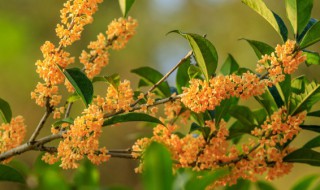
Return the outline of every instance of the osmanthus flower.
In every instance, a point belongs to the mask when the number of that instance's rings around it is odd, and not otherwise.
[[[4,123],[0,125],[0,153],[6,152],[7,151],[20,145],[23,141],[25,137],[26,133],[26,126],[24,123],[24,119],[21,115],[11,119],[10,123]],[[11,161],[12,157],[1,162],[3,163],[7,163]]]
[[[35,90],[32,92],[31,93],[31,99],[35,99],[37,104],[42,107],[46,106],[46,102],[48,98],[50,98],[49,101],[50,106],[56,106],[60,103],[62,96],[60,95],[58,95],[58,86],[49,86],[46,84],[45,84],[38,82],[38,83]]]

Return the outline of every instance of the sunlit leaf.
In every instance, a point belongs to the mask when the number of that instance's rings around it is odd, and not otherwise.
[[[160,120],[147,114],[141,113],[129,112],[131,113],[119,114],[121,115],[116,115],[104,121],[103,126],[106,126],[115,124],[124,122],[139,121],[150,122],[152,123],[163,124]]]
[[[282,159],[286,162],[303,163],[308,164],[314,166],[320,166],[320,153],[310,149],[304,148],[300,148],[290,153]]]
[[[68,97],[67,101],[68,103],[72,103],[77,101],[81,99],[81,97],[76,93],[72,94],[72,95]]]
[[[221,68],[220,71],[223,75],[229,75],[235,72],[239,69],[239,65],[232,55],[230,54],[228,54],[228,56]]]
[[[305,27],[303,31],[299,36],[298,34],[297,40],[300,44],[301,39],[304,37],[307,32],[317,21],[317,19],[311,18],[308,23],[306,27]]]
[[[320,40],[320,21],[317,22],[307,31],[305,35],[302,39],[300,44],[300,48],[303,49],[307,47],[312,45]]]
[[[109,84],[110,85],[111,85],[117,89],[118,85],[119,87],[120,79],[120,75],[118,74],[113,74],[109,76],[104,76],[100,77],[102,76],[95,77],[92,79],[92,83],[99,82],[105,82]]]
[[[85,105],[88,106],[91,102],[93,98],[93,87],[91,82],[83,72],[78,68],[69,68],[71,69],[67,69],[63,70],[63,72],[66,77],[71,84],[74,88],[76,93],[80,96]]]
[[[266,54],[270,55],[274,50],[274,48],[267,44],[263,42],[252,40],[242,38],[244,39],[242,40],[246,40],[252,48],[257,56],[258,59],[261,59],[262,56]]]
[[[320,147],[320,136],[318,136],[314,138],[307,142],[303,147],[303,148],[307,148],[312,149],[313,148]]]
[[[301,34],[308,23],[310,19],[311,15],[311,11],[313,6],[313,0],[285,0],[286,4],[286,9],[288,17],[293,28],[295,34]]]
[[[133,4],[135,1],[136,0],[119,0],[119,3],[123,16],[126,17]]]
[[[293,190],[307,190],[310,186],[311,188],[312,183],[314,183],[319,177],[319,175],[308,175],[310,176],[306,176],[302,179],[296,182],[292,188],[290,189]]]
[[[12,118],[12,113],[9,103],[4,100],[0,98],[0,113],[1,119],[2,119],[4,123],[10,123],[10,122]]]
[[[189,85],[189,80],[188,69],[190,66],[190,59],[185,59],[183,63],[181,64],[177,70],[176,81],[177,90],[179,94],[182,93],[182,87],[188,87]]]
[[[199,78],[199,76],[200,76],[202,72],[200,68],[194,65],[190,65],[187,72],[188,72],[188,78],[192,79],[195,78]]]
[[[175,30],[168,33],[177,33],[181,35],[187,39],[194,53],[195,57],[196,60],[204,76],[207,81],[214,75],[217,67],[218,61],[218,55],[216,50],[212,43],[204,37],[197,34],[189,33],[184,33],[178,30]]]
[[[170,153],[164,146],[158,143],[154,142],[152,142],[147,149],[145,153],[144,167],[143,178],[144,189],[149,190],[171,190],[173,186],[172,162],[171,158]]]
[[[64,118],[53,123],[53,125],[54,127],[59,126],[60,126],[64,123],[73,124],[74,122],[74,120],[72,118],[68,117],[69,118]]]
[[[262,16],[264,19],[268,21],[271,25],[277,32],[285,43],[286,39],[287,41],[288,32],[286,27],[284,23],[280,17],[269,9],[263,1],[264,0],[242,0],[242,2],[249,6],[252,9]]]
[[[305,57],[306,55],[306,61],[304,62],[308,65],[306,66],[315,65],[320,65],[320,54],[316,52],[304,52]]]
[[[11,167],[4,165],[0,164],[0,181],[9,181],[14,182],[25,183],[25,180],[22,174],[15,169]]]
[[[157,83],[163,76],[160,72],[150,67],[142,67],[135,69],[131,70],[131,72],[136,74],[140,76],[146,82],[150,84],[148,85],[153,85]],[[165,81],[163,81],[163,82],[159,84],[155,90],[161,97],[168,97],[171,95],[170,92],[170,88],[167,82]]]

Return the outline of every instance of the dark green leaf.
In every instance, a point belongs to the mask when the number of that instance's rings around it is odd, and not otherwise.
[[[252,48],[257,56],[260,60],[262,56],[266,54],[270,55],[274,50],[275,52],[274,48],[267,44],[263,42],[252,40],[242,38],[244,39],[242,40],[246,40]]]
[[[299,36],[298,34],[297,40],[300,44],[301,39],[304,37],[307,32],[317,21],[316,19],[312,18],[311,18],[308,23],[306,27],[305,27],[303,31]]]
[[[200,76],[202,72],[200,68],[194,65],[190,65],[187,72],[188,74],[188,78],[192,79],[195,78],[199,78],[199,76]]]
[[[66,77],[71,84],[74,88],[76,93],[80,96],[86,106],[87,106],[92,102],[93,96],[93,87],[91,82],[83,72],[78,68],[69,68],[71,69],[67,69],[63,70],[63,72]]]
[[[320,110],[317,111],[311,112],[310,112],[306,115],[309,116],[320,117]]]
[[[98,168],[94,165],[87,159],[84,159],[80,165],[77,169],[75,174],[74,175],[74,180],[73,178],[74,184],[77,188],[75,189],[97,189],[99,188],[100,180],[100,176]]]
[[[288,154],[283,160],[286,162],[303,163],[308,164],[314,166],[320,166],[320,153],[310,149],[304,148],[300,148]]]
[[[252,126],[247,126],[242,124],[238,121],[234,122],[230,127],[229,130],[229,134],[228,139],[232,139],[237,138],[244,134],[251,134],[251,131],[255,128]]]
[[[248,180],[244,180],[240,178],[240,179],[237,180],[237,183],[231,186],[227,186],[226,185],[225,190],[249,190],[251,185],[251,182]]]
[[[239,65],[231,54],[228,54],[228,56],[226,60],[222,66],[220,70],[220,72],[224,75],[229,75],[235,72],[239,69]]]
[[[144,167],[143,178],[144,185],[144,189],[149,190],[171,190],[173,186],[173,185],[172,162],[170,152],[162,145],[158,143],[154,142],[152,142],[147,149],[145,153]]]
[[[176,30],[172,31],[168,33],[177,33],[181,35],[187,39],[194,53],[195,57],[196,60],[204,76],[207,81],[214,75],[217,67],[218,61],[218,55],[216,50],[212,43],[204,37],[197,34],[188,33],[184,33],[180,31]]]
[[[150,67],[142,67],[138,68],[130,71],[140,76],[144,80],[151,85],[153,85],[155,84],[162,79],[163,75],[158,71]],[[167,82],[165,81],[161,83],[160,83],[155,90],[159,95],[160,96],[164,98],[164,97],[168,97],[171,95],[170,92],[170,88]]]
[[[319,21],[313,25],[307,32],[301,41],[300,46],[301,49],[303,49],[307,47],[312,45],[320,40],[320,21]]]
[[[282,99],[280,94],[278,90],[275,86],[271,86],[273,87],[268,87],[268,89],[276,103],[278,108],[282,107],[284,105],[284,101]]]
[[[313,0],[286,0],[286,9],[288,17],[294,30],[294,33],[297,34],[301,34],[308,23],[310,19],[311,15],[311,11],[313,6]]]
[[[320,126],[316,125],[300,125],[300,129],[301,128],[305,130],[308,130],[320,133]]]
[[[221,101],[220,105],[215,108],[215,119],[216,125],[220,125],[219,124],[222,118],[227,118],[224,120],[228,119],[229,111],[230,107],[237,104],[239,99],[234,97],[231,97],[231,98]]]
[[[103,126],[106,126],[115,124],[124,122],[139,121],[150,122],[152,123],[163,124],[160,120],[147,114],[141,113],[129,112],[131,113],[120,114],[122,115],[116,115],[104,121]]]
[[[258,181],[255,183],[257,187],[257,190],[276,190],[276,188],[272,186],[273,185],[269,183],[264,181]]]
[[[188,69],[190,65],[190,59],[185,59],[183,63],[181,64],[177,70],[176,81],[177,90],[179,94],[182,93],[182,87],[188,87],[189,85],[189,80]]]
[[[293,187],[292,186],[291,190],[306,190],[311,186],[313,182],[319,178],[319,175],[308,175],[310,176],[306,176],[302,179],[295,183]]]
[[[288,107],[289,103],[289,100],[291,96],[291,75],[287,74],[285,76],[285,80],[279,83],[280,84],[276,86],[278,90],[279,93],[280,91],[280,94],[283,100]]]
[[[270,23],[273,28],[275,29],[282,39],[284,41],[286,41],[287,40],[288,32],[286,27],[284,23],[280,17],[269,9],[266,5],[262,0],[242,0],[243,4],[244,3],[259,14],[266,20]]]
[[[236,75],[242,75],[243,73],[247,73],[249,71],[251,73],[255,73],[253,71],[247,68],[240,67],[236,73]]]
[[[254,98],[260,103],[267,112],[270,117],[274,111],[278,109],[277,105],[274,99],[269,90],[269,89],[265,91],[265,93],[259,96],[255,96]]]
[[[305,50],[304,55],[306,56],[306,60],[305,62],[307,66],[314,65],[320,65],[320,54],[316,52],[306,52]]]
[[[2,119],[4,123],[10,123],[10,122],[12,118],[12,113],[9,103],[4,100],[0,98],[0,113],[1,119]]]
[[[126,17],[133,4],[135,1],[136,0],[119,0],[119,3],[123,16]]]
[[[306,143],[303,147],[304,148],[312,149],[313,148],[320,147],[320,136],[318,136],[314,138]]]
[[[252,127],[255,126],[254,121],[254,116],[250,109],[248,107],[239,105],[234,105],[229,109],[229,113],[232,117],[236,118],[239,122],[248,127]]]
[[[260,109],[253,111],[254,116],[256,121],[257,121],[258,125],[262,125],[266,119],[267,115],[267,113],[265,109],[263,108],[261,109]]]
[[[9,181],[14,182],[25,183],[25,180],[21,173],[19,172],[15,169],[11,167],[5,165],[1,165],[0,163],[0,181]]]
[[[74,122],[74,120],[72,118],[68,117],[69,118],[64,118],[60,120],[59,120],[54,123],[53,124],[54,127],[62,125],[64,123],[73,124]]]

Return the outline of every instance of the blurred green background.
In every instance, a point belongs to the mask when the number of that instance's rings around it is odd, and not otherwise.
[[[169,31],[176,29],[186,32],[191,32],[201,34],[207,34],[207,38],[213,42],[219,54],[219,63],[222,64],[229,52],[233,55],[240,65],[253,69],[256,65],[257,59],[252,50],[246,42],[238,39],[245,38],[263,41],[273,46],[280,42],[280,38],[268,23],[238,0],[148,0],[135,2],[130,14],[139,21],[137,33],[124,50],[111,52],[110,64],[104,69],[103,74],[120,73],[122,79],[128,79],[133,81],[133,86],[137,85],[137,77],[130,73],[131,69],[147,65],[155,68],[165,73],[179,61],[189,50],[187,42],[176,34],[164,35]],[[30,94],[39,80],[34,64],[37,59],[43,59],[39,47],[47,40],[57,43],[58,39],[55,35],[55,27],[59,20],[59,12],[64,1],[60,0],[14,0],[8,1],[0,0],[0,97],[8,101],[11,105],[14,115],[24,115],[28,128],[28,136],[33,131],[43,113],[43,109],[35,105],[34,101],[30,99]],[[94,23],[85,27],[82,40],[75,43],[68,49],[76,58],[91,40],[95,40],[98,33],[105,31],[108,24],[113,19],[122,16],[119,7],[117,0],[106,1],[100,5],[98,12],[94,16]],[[124,184],[139,189],[139,176],[135,175],[133,169],[138,162],[132,160],[112,159],[108,162],[98,167],[101,172],[101,184],[106,185]],[[137,137],[144,131],[150,132],[150,128],[136,123],[128,125],[123,125],[106,129],[101,140],[108,148],[129,148]],[[281,190],[291,186],[295,180],[308,173],[320,172],[318,168],[311,167],[304,165],[297,164],[291,174],[273,181]],[[284,1],[274,0],[266,0],[267,5],[280,16],[285,17]],[[296,76],[305,72],[310,79],[320,79],[318,66],[302,67]],[[29,152],[16,158],[22,160],[31,168],[38,154],[37,152]],[[320,2],[315,0],[312,17],[320,19]],[[315,135],[304,131],[302,137],[296,140],[296,144]],[[104,85],[96,85],[96,93],[105,93]],[[75,115],[80,112],[83,107],[79,103],[71,114]],[[22,187],[8,182],[1,185],[9,185],[13,189]],[[42,132],[41,137],[49,133],[50,124],[46,125],[47,130]],[[174,76],[170,76],[169,81],[174,86]],[[319,43],[311,48],[319,51]],[[288,27],[290,24],[285,20]]]

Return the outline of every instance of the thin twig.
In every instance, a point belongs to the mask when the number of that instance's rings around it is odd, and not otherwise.
[[[68,105],[68,106],[65,113],[65,118],[68,118],[70,114],[73,103],[74,102],[70,102]]]

